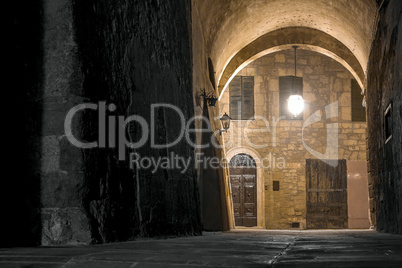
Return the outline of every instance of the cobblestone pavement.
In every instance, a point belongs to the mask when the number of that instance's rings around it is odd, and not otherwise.
[[[146,239],[137,241],[86,246],[19,248],[0,248],[0,267],[145,267],[287,267],[402,267],[402,236],[387,234],[366,230],[287,231],[259,230],[239,230],[222,233],[206,233],[202,236],[164,239]]]

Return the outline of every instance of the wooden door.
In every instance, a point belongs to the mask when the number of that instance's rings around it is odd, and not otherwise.
[[[338,165],[334,167],[317,159],[306,159],[306,186],[307,192],[306,196],[307,200],[307,210],[306,217],[308,229],[331,229],[348,228],[347,194],[347,179],[346,160],[338,160]]]
[[[256,196],[257,192],[256,185],[256,168],[254,160],[249,155],[243,154],[238,154],[230,162],[230,179],[235,221],[235,225],[238,226],[252,227],[257,225],[257,211]]]

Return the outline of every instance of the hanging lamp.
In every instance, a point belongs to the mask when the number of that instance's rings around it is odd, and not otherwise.
[[[294,117],[297,117],[304,109],[304,101],[303,97],[299,94],[294,86],[294,79],[292,79],[292,95],[289,96],[288,103],[288,108],[291,113]],[[295,54],[295,73],[294,77],[296,77],[296,60],[297,62],[296,53],[296,49],[297,51],[298,46],[293,46]]]

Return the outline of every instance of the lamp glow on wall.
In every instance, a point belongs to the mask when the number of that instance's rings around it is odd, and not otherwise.
[[[302,96],[298,94],[296,89],[294,86],[293,78],[292,81],[292,92],[294,92],[290,96],[288,100],[288,108],[291,113],[296,117],[304,110],[304,100]],[[299,46],[293,46],[295,53],[295,78],[296,76],[296,51],[298,47]]]

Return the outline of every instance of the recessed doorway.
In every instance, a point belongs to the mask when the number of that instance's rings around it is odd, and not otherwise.
[[[229,164],[230,172],[231,191],[232,195],[234,214],[235,222],[235,226],[253,227],[257,225],[257,194],[256,179],[257,177],[256,164],[253,158],[247,154],[236,154],[231,160]]]

